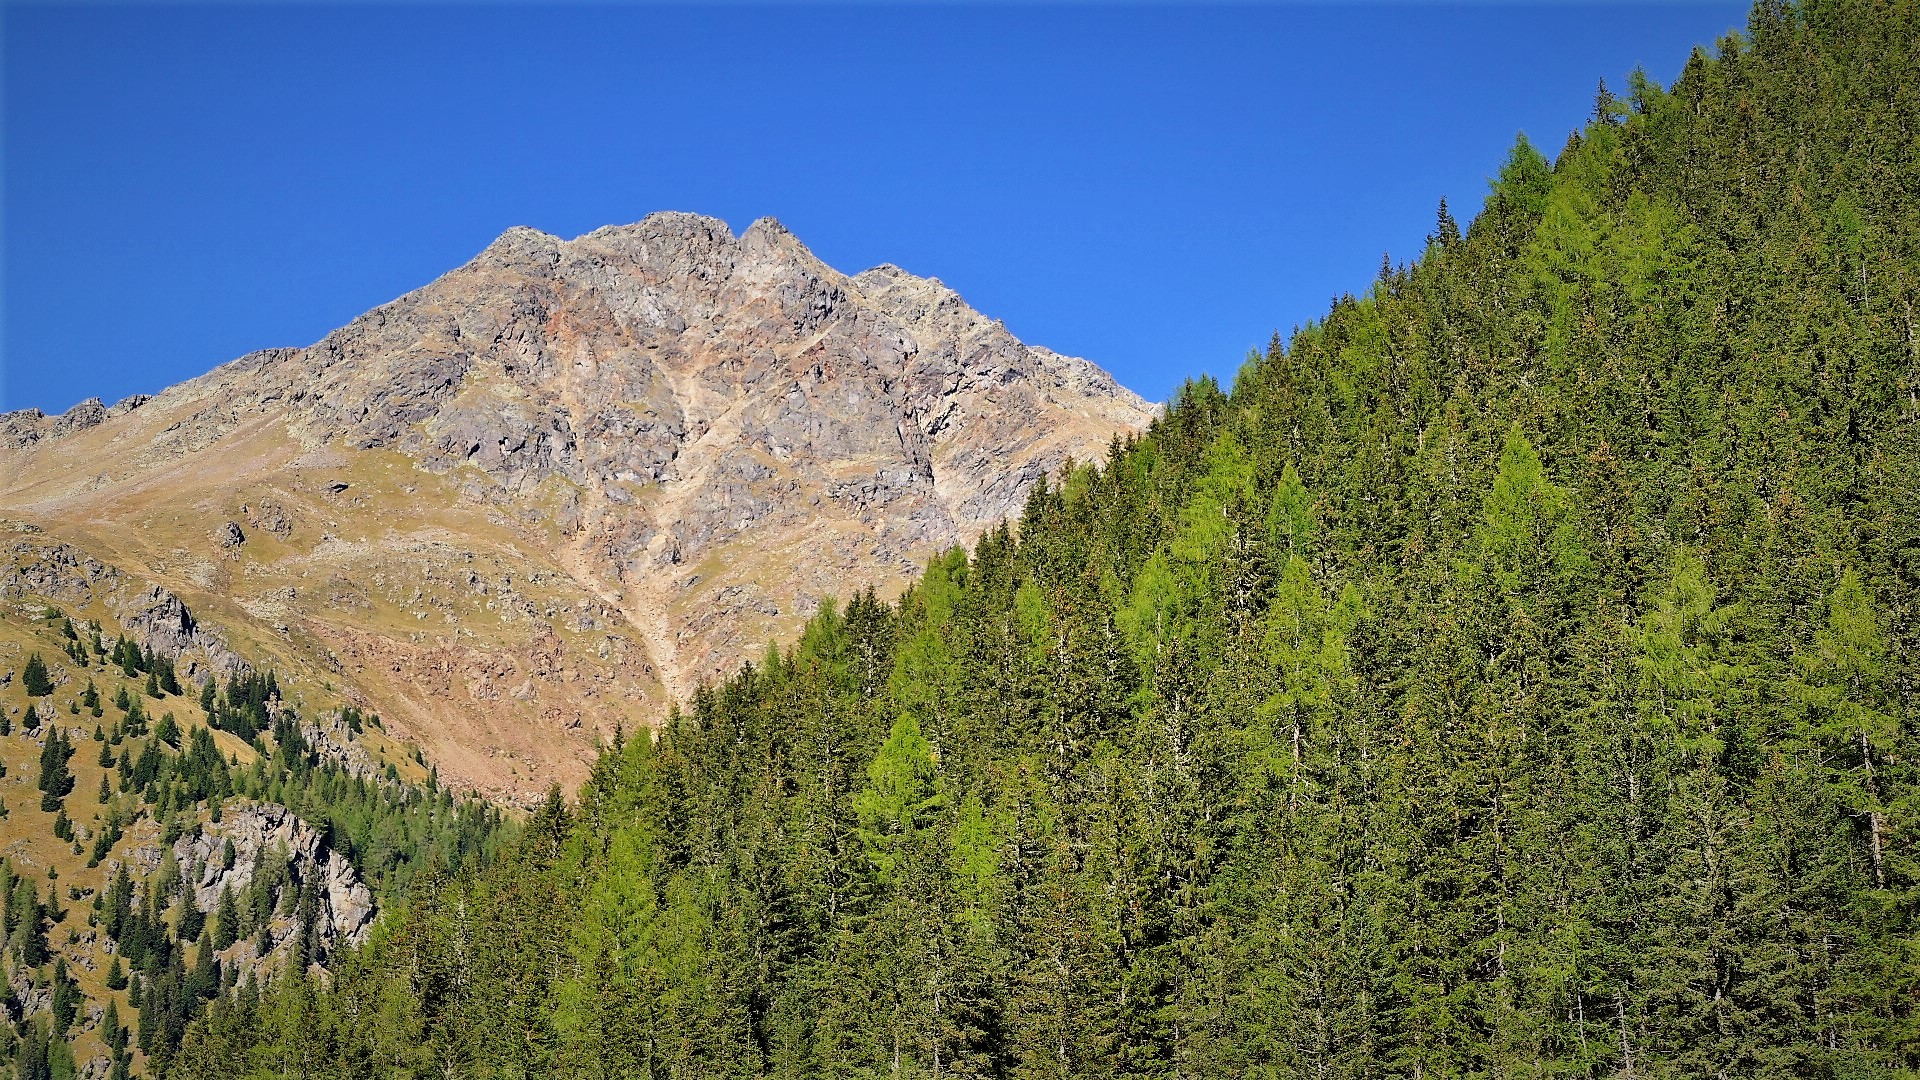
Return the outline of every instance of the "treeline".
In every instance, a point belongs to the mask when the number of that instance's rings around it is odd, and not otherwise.
[[[269,964],[303,970],[323,958],[317,933],[324,897],[318,882],[293,883],[285,850],[258,851],[245,889],[223,891],[210,912],[198,909],[193,888],[203,868],[177,865],[174,841],[208,823],[217,826],[236,798],[284,805],[322,832],[325,845],[348,856],[383,907],[403,905],[416,875],[469,870],[490,860],[516,828],[499,810],[477,799],[458,798],[430,776],[425,784],[402,784],[390,767],[384,776],[365,774],[319,754],[306,738],[307,719],[282,697],[278,675],[269,669],[201,685],[198,699],[209,726],[181,722],[168,705],[189,702],[170,660],[122,637],[109,643],[95,624],[81,628],[52,608],[42,618],[54,627],[79,675],[100,672],[111,697],[89,676],[64,708],[28,705],[19,734],[38,741],[40,810],[53,815],[52,832],[95,867],[112,857],[123,836],[143,817],[161,824],[159,872],[135,876],[124,861],[98,890],[47,879],[44,894],[23,868],[0,860],[7,990],[0,992],[0,1049],[22,1078],[76,1076],[70,1038],[90,1026],[109,1049],[108,1077],[131,1076],[142,1050],[151,1070],[165,1069],[191,1021],[224,992],[243,997],[253,991],[250,957],[271,956]],[[111,944],[100,953],[108,997],[97,1020],[82,1012],[88,997],[66,966],[82,934]],[[53,674],[37,652],[23,669],[23,686],[34,698],[52,695]],[[72,763],[82,753],[99,771],[99,786],[79,793]],[[214,730],[230,732],[252,747],[251,761],[221,751]],[[379,721],[349,709],[344,718],[354,732]],[[251,952],[221,954],[250,938]],[[231,870],[234,851],[230,840],[221,851]],[[0,737],[14,732],[0,713]]]
[[[554,797],[500,863],[416,886],[414,905],[322,984],[300,976],[215,1000],[174,1059],[177,1076],[888,1076],[1049,1077],[1890,1076],[1920,1069],[1914,618],[1920,574],[1920,57],[1914,4],[1764,0],[1745,34],[1694,54],[1670,90],[1638,75],[1549,161],[1522,139],[1468,229],[1443,211],[1424,255],[1247,363],[1231,391],[1192,382],[1147,435],[1035,492],[1019,524],[939,559],[897,605],[864,595],[822,610],[797,646],[705,691],[657,733],[610,747],[572,810]]]
[[[101,626],[95,621],[77,629],[69,616],[50,606],[41,614],[44,620],[57,623],[61,650],[76,667],[86,668],[94,664],[117,668],[128,680],[146,676],[145,691],[152,698],[183,693],[173,660],[136,641],[123,636],[116,637],[112,645],[107,645]],[[30,656],[23,671],[23,687],[30,696],[47,696],[54,690],[43,658],[37,653]]]
[[[478,800],[459,799],[435,782],[420,786],[367,778],[319,756],[304,738],[300,712],[280,700],[277,676],[270,671],[242,676],[220,688],[210,681],[201,692],[212,723],[250,740],[263,756],[243,768],[221,756],[209,728],[195,727],[184,741],[168,713],[149,737],[112,751],[125,733],[119,726],[101,742],[101,764],[113,763],[119,790],[111,793],[103,777],[104,824],[96,839],[96,861],[140,813],[136,798],[166,827],[162,838],[169,846],[201,813],[218,823],[226,799],[234,796],[283,805],[323,832],[326,846],[345,854],[385,906],[403,902],[416,874],[451,872],[489,860],[511,826],[498,809]],[[137,884],[122,867],[96,902],[99,925],[117,945],[109,987],[123,976],[138,1018],[130,1044],[141,1048],[158,1069],[166,1067],[190,1023],[219,992],[250,993],[252,976],[218,958],[219,951],[252,936],[252,956],[277,954],[276,965],[301,972],[320,959],[315,929],[323,900],[318,882],[292,883],[285,851],[256,853],[248,888],[238,896],[225,889],[211,913],[198,910],[192,891],[200,869],[186,875],[168,851],[158,873]],[[292,920],[284,945],[273,935],[275,916]],[[222,854],[231,870],[234,849],[228,840]],[[115,1065],[130,1060],[124,1044]]]

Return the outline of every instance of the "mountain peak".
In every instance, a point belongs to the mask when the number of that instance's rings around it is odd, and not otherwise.
[[[624,245],[648,243],[665,239],[715,244],[732,242],[733,234],[725,221],[711,216],[682,211],[655,211],[633,223],[602,226],[576,239],[571,243],[592,242]]]
[[[354,320],[306,349],[266,351],[164,392],[132,416],[90,405],[68,422],[21,416],[0,433],[0,512],[37,521],[83,523],[110,500],[166,494],[159,506],[197,508],[127,529],[144,540],[179,530],[167,586],[237,618],[267,618],[271,636],[340,678],[355,677],[370,704],[421,739],[446,772],[496,790],[540,790],[552,778],[574,779],[596,736],[656,718],[665,705],[794,632],[825,596],[865,587],[897,589],[923,561],[1018,513],[1032,484],[1068,461],[1098,458],[1114,434],[1144,428],[1154,410],[1089,363],[1026,345],[939,283],[886,265],[852,278],[819,261],[782,222],[762,217],[736,235],[717,217],[665,211],[566,240],[530,227],[509,228],[465,266]],[[203,553],[209,535],[245,538]],[[3,456],[33,439],[33,458]]]
[[[793,232],[774,216],[762,216],[751,223],[741,234],[743,240],[750,235],[762,235],[770,238],[777,237],[793,237]]]
[[[472,263],[492,266],[529,269],[552,266],[559,246],[562,242],[558,237],[527,226],[515,225],[504,231],[482,250]]]

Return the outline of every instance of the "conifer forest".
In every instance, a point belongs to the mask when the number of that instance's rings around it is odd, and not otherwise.
[[[209,987],[148,1055],[156,1074],[181,1077],[1093,1078],[1892,1077],[1920,1075],[1920,10],[1906,0],[1759,0],[1746,31],[1694,52],[1671,87],[1642,75],[1596,97],[1592,117],[1560,147],[1515,141],[1479,209],[1441,204],[1426,250],[1247,359],[1230,385],[1191,380],[1148,431],[1037,488],[1019,519],[935,560],[897,603],[860,592],[825,606],[803,636],[603,749],[587,782],[511,825],[459,818],[451,802],[367,803],[362,822],[434,814],[458,859],[388,857],[407,885],[362,946],[274,979]],[[186,753],[173,784],[245,783]]]

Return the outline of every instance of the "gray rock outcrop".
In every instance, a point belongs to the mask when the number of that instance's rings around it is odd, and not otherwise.
[[[293,891],[296,896],[311,885],[314,898],[314,962],[322,962],[339,948],[363,943],[376,914],[372,894],[345,855],[328,845],[322,832],[278,804],[265,803],[229,809],[220,822],[204,824],[198,831],[178,838],[172,852],[188,881],[196,907],[210,916],[217,912],[222,890],[229,890],[238,902],[268,865],[285,860],[279,888]],[[270,929],[275,952],[285,945],[301,928],[283,917]],[[252,944],[243,941],[234,947],[252,956]],[[234,850],[231,865],[225,860],[228,841]]]
[[[78,609],[99,603],[112,611],[119,626],[107,625],[107,635],[123,632],[150,651],[176,662],[180,679],[198,683],[215,676],[226,679],[249,673],[253,668],[229,648],[223,635],[199,623],[177,595],[155,584],[142,588],[138,581],[69,544],[47,537],[30,524],[10,523],[0,529],[0,599],[42,598]]]
[[[65,413],[51,417],[36,408],[0,413],[0,449],[25,447],[45,439],[55,439],[96,426],[112,417],[122,415],[140,407],[152,398],[147,395],[132,395],[108,409],[98,397],[87,399],[75,405]]]

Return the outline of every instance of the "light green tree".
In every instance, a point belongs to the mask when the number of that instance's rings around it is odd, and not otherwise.
[[[947,803],[931,745],[922,735],[918,723],[910,714],[901,714],[867,771],[868,783],[854,798],[854,809],[859,821],[859,837],[872,867],[882,881],[890,880],[906,856],[919,828],[926,827]]]

